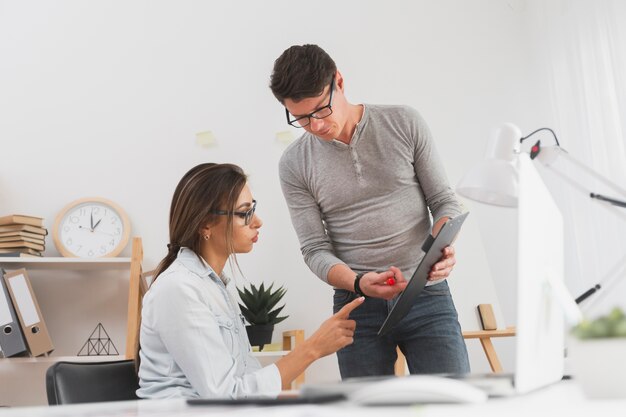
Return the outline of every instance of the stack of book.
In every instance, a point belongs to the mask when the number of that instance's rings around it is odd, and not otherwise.
[[[45,237],[48,232],[44,225],[44,218],[24,215],[9,215],[0,217],[0,257],[18,257],[41,256],[45,248]]]

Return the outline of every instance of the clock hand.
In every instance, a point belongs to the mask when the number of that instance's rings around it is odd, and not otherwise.
[[[104,234],[111,236],[115,236],[114,234],[106,232],[99,230],[94,230],[95,233]]]
[[[92,231],[99,225],[102,219],[101,217],[100,221],[99,219],[96,224],[92,226]]]
[[[94,229],[93,218],[93,209],[92,209],[90,217],[91,231],[95,230]]]

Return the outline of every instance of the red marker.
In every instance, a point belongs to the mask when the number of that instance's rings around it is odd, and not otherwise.
[[[389,285],[394,285],[396,281],[395,280],[392,276],[391,278],[387,278],[389,279],[385,282]]]

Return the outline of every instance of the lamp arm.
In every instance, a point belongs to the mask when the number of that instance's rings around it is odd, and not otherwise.
[[[563,152],[560,156],[565,158],[573,163],[594,177],[608,185],[612,188],[626,196],[626,191],[611,182],[588,168],[569,156],[569,155]],[[546,168],[551,170],[556,175],[576,189],[586,195],[597,195],[584,188],[578,183],[552,167],[552,165],[545,165]],[[616,216],[620,217],[626,222],[626,213],[622,210],[617,209],[616,206],[608,203],[604,205],[606,209],[613,212]],[[603,199],[597,199],[600,201]]]
[[[615,206],[622,207],[626,208],[626,202],[612,198],[601,195],[600,194],[590,193],[590,198],[596,199],[607,202]]]
[[[599,280],[599,282],[590,288],[574,300],[579,304],[586,300],[589,297],[601,289],[605,290],[611,286],[616,279],[621,279],[623,273],[626,268],[626,255],[619,260],[619,261],[615,263],[609,271]],[[597,301],[597,297],[593,299]]]
[[[546,163],[539,158],[537,158],[546,168],[551,170],[556,175],[576,189],[584,194],[604,203],[604,207],[619,217],[626,221],[626,212],[616,207],[626,208],[626,202],[613,198],[607,197],[591,192],[583,187],[578,183],[554,168],[551,163]],[[626,268],[626,255],[616,263],[598,282],[575,299],[578,305],[597,292],[602,289],[606,290],[615,278],[620,277],[619,273]],[[602,176],[598,173],[569,155],[566,151],[559,147],[558,156],[563,158],[580,170],[604,184],[626,198],[626,190]]]
[[[601,289],[603,287],[599,284],[596,284],[575,299],[576,304],[579,304],[595,293],[596,291]]]
[[[588,174],[606,185],[622,196],[626,198],[626,189],[623,188],[614,183],[598,173],[574,158],[570,156],[567,152],[562,152],[559,156],[564,158],[571,163],[576,166],[580,169]]]

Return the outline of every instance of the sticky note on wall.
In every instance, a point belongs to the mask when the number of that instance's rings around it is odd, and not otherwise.
[[[277,142],[285,144],[289,144],[295,140],[295,137],[291,131],[281,131],[276,133],[275,137]]]
[[[215,136],[214,135],[211,131],[203,131],[205,132],[200,132],[196,133],[196,144],[201,147],[207,148],[208,147],[216,146],[217,145],[217,141]]]

